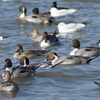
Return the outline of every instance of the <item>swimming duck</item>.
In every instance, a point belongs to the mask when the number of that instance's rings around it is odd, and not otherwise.
[[[74,13],[79,10],[77,9],[70,9],[63,7],[57,7],[57,2],[53,2],[53,5],[49,11],[51,16],[55,17],[59,17],[69,15]]]
[[[24,20],[30,22],[36,23],[39,24],[43,24],[41,23],[46,24],[48,24],[52,22],[53,20],[54,22],[54,19],[50,19],[40,15],[36,14],[32,15],[28,15],[26,14],[27,12],[26,7],[23,5],[22,4],[19,8],[19,12],[23,12],[22,13],[19,17],[19,19]]]
[[[35,41],[41,41],[42,37],[43,39],[43,34],[39,34],[39,31],[36,29],[32,29],[29,35],[28,36],[32,35],[32,40]]]
[[[48,17],[44,15],[49,15],[51,13],[39,13],[39,8],[35,8],[32,10],[35,15],[39,15],[45,19],[46,21],[46,19],[49,20],[50,23],[56,20],[57,18],[52,17],[48,16]]]
[[[36,29],[32,29],[29,35],[28,36],[32,35],[32,40],[35,41],[41,41],[43,37],[44,33],[38,33],[40,32]],[[53,35],[55,33],[52,33],[48,32],[48,35]]]
[[[23,56],[22,58],[21,56],[20,63],[17,67],[12,68],[12,61],[9,59],[5,59],[5,64],[3,68],[4,69],[6,70],[4,71],[10,71],[11,73],[11,78],[21,78],[33,76],[36,71],[36,69],[41,67],[42,68],[51,68],[56,66],[60,63],[58,63],[54,65],[53,66],[51,62],[43,62],[31,64],[29,64],[29,59],[25,56]],[[1,75],[4,76],[4,73]]]
[[[60,45],[60,41],[59,40],[55,35],[56,34],[52,35],[48,35],[48,33],[46,32],[44,32],[44,35],[40,43],[40,47],[44,47],[45,48],[50,46],[59,45]]]
[[[19,65],[16,67],[12,68],[12,61],[9,59],[5,59],[5,64],[3,69],[4,69],[11,72],[11,77],[13,78],[17,78],[15,77],[19,78],[32,76],[35,72],[35,70],[38,68],[34,67],[28,67],[29,63],[29,59],[27,57],[23,56],[24,57],[21,57],[20,61],[20,65]],[[4,73],[1,75],[4,76]]]
[[[11,75],[9,71],[7,70],[5,70],[4,73],[3,80],[0,84],[0,90],[3,91],[11,92],[12,91],[18,91],[19,89],[19,88],[15,82],[11,81]]]
[[[63,56],[58,56],[58,54],[54,52],[49,52],[46,56],[46,61],[51,61],[52,63],[52,65],[54,65],[60,62],[62,62],[59,64],[64,65],[71,65],[82,64],[86,64],[90,62],[90,61],[94,59],[92,56],[92,58],[79,56],[69,56],[71,55]]]
[[[49,51],[43,50],[32,50],[24,51],[22,45],[20,44],[18,44],[16,48],[16,53],[14,54],[14,58],[20,59],[22,56],[26,56],[28,58],[37,57],[35,56],[40,56],[48,52]]]
[[[73,49],[70,53],[70,55],[82,56],[85,57],[92,57],[99,56],[100,54],[100,48],[98,47],[88,47],[80,48],[80,41],[78,39],[74,39],[73,41],[72,39],[71,46],[74,47],[74,51]]]
[[[35,8],[31,11],[35,14],[38,14],[42,16],[49,15],[50,15],[50,12],[40,13],[39,14],[39,9],[37,8]],[[51,18],[56,19],[54,18],[49,16],[49,18]]]
[[[91,22],[85,21],[87,22],[79,23],[72,23],[66,24],[63,22],[61,22],[55,27],[59,29],[57,30],[61,33],[70,33],[74,32],[79,31],[85,27],[87,27],[85,26]]]

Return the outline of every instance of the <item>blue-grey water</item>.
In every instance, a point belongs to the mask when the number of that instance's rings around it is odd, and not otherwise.
[[[62,55],[68,55],[72,48],[68,49],[67,49],[70,44],[71,40],[78,38],[81,42],[81,47],[88,46],[97,46],[96,44],[100,35],[100,0],[55,0],[56,1],[58,2],[58,6],[62,6],[70,8],[82,8],[71,16],[67,16],[59,19],[54,22],[50,25],[46,26],[47,25],[39,25],[31,23],[25,22],[21,22],[17,19],[20,14],[18,11],[18,7],[21,5],[25,5],[27,8],[28,14],[32,14],[32,9],[36,7],[38,7],[39,8],[41,13],[43,12],[47,12],[50,8],[54,0],[6,0],[0,0],[0,36],[11,36],[1,41],[0,42],[0,81],[2,81],[2,76],[1,76],[4,70],[2,68],[4,65],[4,61],[7,57],[11,59],[13,63],[13,67],[17,66],[19,62],[19,60],[12,57],[15,52],[16,45],[20,43],[22,44],[24,49],[26,50],[35,49],[33,50],[42,49],[39,47],[39,43],[31,41],[31,37],[27,37],[27,36],[33,28],[34,29],[38,29],[40,33],[42,33],[46,31],[49,32],[53,32],[55,31],[55,27],[58,23],[63,21],[63,22],[67,23],[72,22],[78,22],[91,21],[91,23],[86,26],[81,32],[77,32],[73,34],[68,34],[66,38],[60,38],[61,44],[60,46],[53,46],[49,48],[52,51],[57,53],[61,56]],[[88,64],[82,65],[64,66],[60,66],[50,69],[39,68],[33,77],[19,80],[13,80],[19,85],[20,89],[17,93],[13,92],[13,93],[0,92],[0,100],[5,100],[3,99],[12,100],[64,100],[100,100],[100,88],[96,85],[93,83],[98,79],[100,79],[100,56],[92,61]],[[41,56],[34,58],[30,59],[30,63],[35,63],[40,62],[45,60],[45,56]]]

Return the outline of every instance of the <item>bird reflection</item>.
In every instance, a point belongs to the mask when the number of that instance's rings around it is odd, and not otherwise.
[[[5,91],[2,92],[2,97],[6,99],[8,98],[12,98],[17,96],[18,91],[13,91],[11,92]]]

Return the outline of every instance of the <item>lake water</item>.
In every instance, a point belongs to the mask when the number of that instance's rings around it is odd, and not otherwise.
[[[6,39],[2,41],[0,41],[0,81],[2,81],[2,77],[1,76],[4,70],[2,68],[4,65],[4,61],[7,57],[11,59],[13,63],[13,67],[17,66],[20,60],[13,58],[13,54],[14,54],[16,50],[15,49],[17,44],[20,43],[22,44],[24,49],[26,50],[30,50],[32,49],[37,50],[42,49],[39,47],[39,43],[31,41],[31,37],[27,37],[27,36],[33,28],[34,29],[38,29],[40,33],[42,33],[46,31],[49,32],[53,32],[55,31],[55,27],[59,22],[63,22],[67,23],[72,22],[79,22],[90,21],[93,23],[88,24],[81,32],[77,32],[72,34],[68,34],[66,38],[60,38],[61,44],[60,46],[53,46],[49,48],[52,51],[57,53],[61,56],[62,55],[68,55],[72,48],[68,49],[67,49],[73,39],[79,39],[81,42],[83,47],[86,46],[97,46],[96,44],[100,35],[100,0],[55,0],[58,2],[58,6],[62,6],[70,8],[82,8],[77,12],[70,16],[67,16],[59,19],[54,22],[50,25],[46,26],[42,25],[37,25],[32,23],[24,22],[26,23],[21,22],[17,19],[20,14],[17,10],[20,5],[25,5],[27,8],[28,14],[32,14],[32,9],[36,7],[39,7],[41,13],[49,10],[52,4],[53,0],[4,0],[0,0],[0,35],[3,36],[11,36]],[[19,80],[14,80],[18,85],[21,89],[16,93],[10,93],[0,92],[0,100],[5,100],[3,99],[12,100],[22,100],[20,99],[29,100],[100,100],[100,90],[98,86],[94,84],[94,80],[95,81],[100,78],[100,56],[92,61],[88,64],[82,65],[64,66],[60,66],[50,69],[39,68],[33,77]],[[34,58],[30,59],[30,63],[34,63],[44,61],[45,57],[46,56],[41,56]]]

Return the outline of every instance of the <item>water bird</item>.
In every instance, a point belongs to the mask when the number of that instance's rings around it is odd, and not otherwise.
[[[52,62],[52,65],[54,65],[60,62],[62,62],[59,64],[64,65],[70,65],[83,64],[87,64],[96,57],[89,57],[75,56],[68,55],[64,56],[58,56],[58,54],[54,52],[49,52],[46,56],[46,61],[48,61]]]
[[[40,32],[36,29],[32,29],[29,35],[28,34],[28,38],[30,36],[32,36],[32,40],[35,41],[40,42],[42,39],[44,35],[44,33],[38,33]],[[56,37],[59,37],[59,34],[57,32],[56,34],[55,33],[56,32],[48,32],[48,35],[54,35],[54,34],[56,35]]]
[[[18,85],[14,82],[12,81],[11,80],[11,75],[9,71],[7,70],[5,70],[4,73],[3,80],[0,84],[0,90],[3,91],[11,92],[14,91],[18,91],[19,89]]]
[[[73,41],[72,39],[71,46],[74,47],[74,51],[73,49],[70,53],[70,55],[82,56],[85,57],[95,57],[100,55],[100,48],[98,47],[86,47],[80,48],[80,41],[78,39],[74,39]]]
[[[52,4],[53,4],[49,11],[51,16],[55,17],[59,17],[69,15],[74,13],[79,10],[77,9],[71,9],[63,7],[59,7],[57,6],[57,2],[53,2]]]
[[[49,24],[55,20],[39,15],[37,14],[32,15],[28,15],[26,14],[27,12],[26,7],[23,5],[22,4],[19,8],[19,12],[21,12],[21,14],[18,18],[18,19],[23,20],[34,23],[39,24]]]
[[[85,26],[91,22],[87,21],[86,22],[78,23],[71,23],[67,24],[63,22],[61,22],[55,27],[58,29],[59,33],[72,33],[78,31],[79,31],[85,27],[87,27]]]
[[[48,35],[48,33],[46,32],[44,32],[44,35],[40,43],[40,47],[47,48],[45,47],[53,46],[60,45],[60,41],[59,40],[56,36],[56,34],[55,36],[56,32],[55,34],[52,35]]]
[[[23,56],[26,56],[28,58],[32,58],[38,56],[40,56],[48,52],[47,50],[30,50],[24,51],[22,45],[20,44],[19,43],[16,47],[16,53],[12,56],[15,58],[19,59]]]

